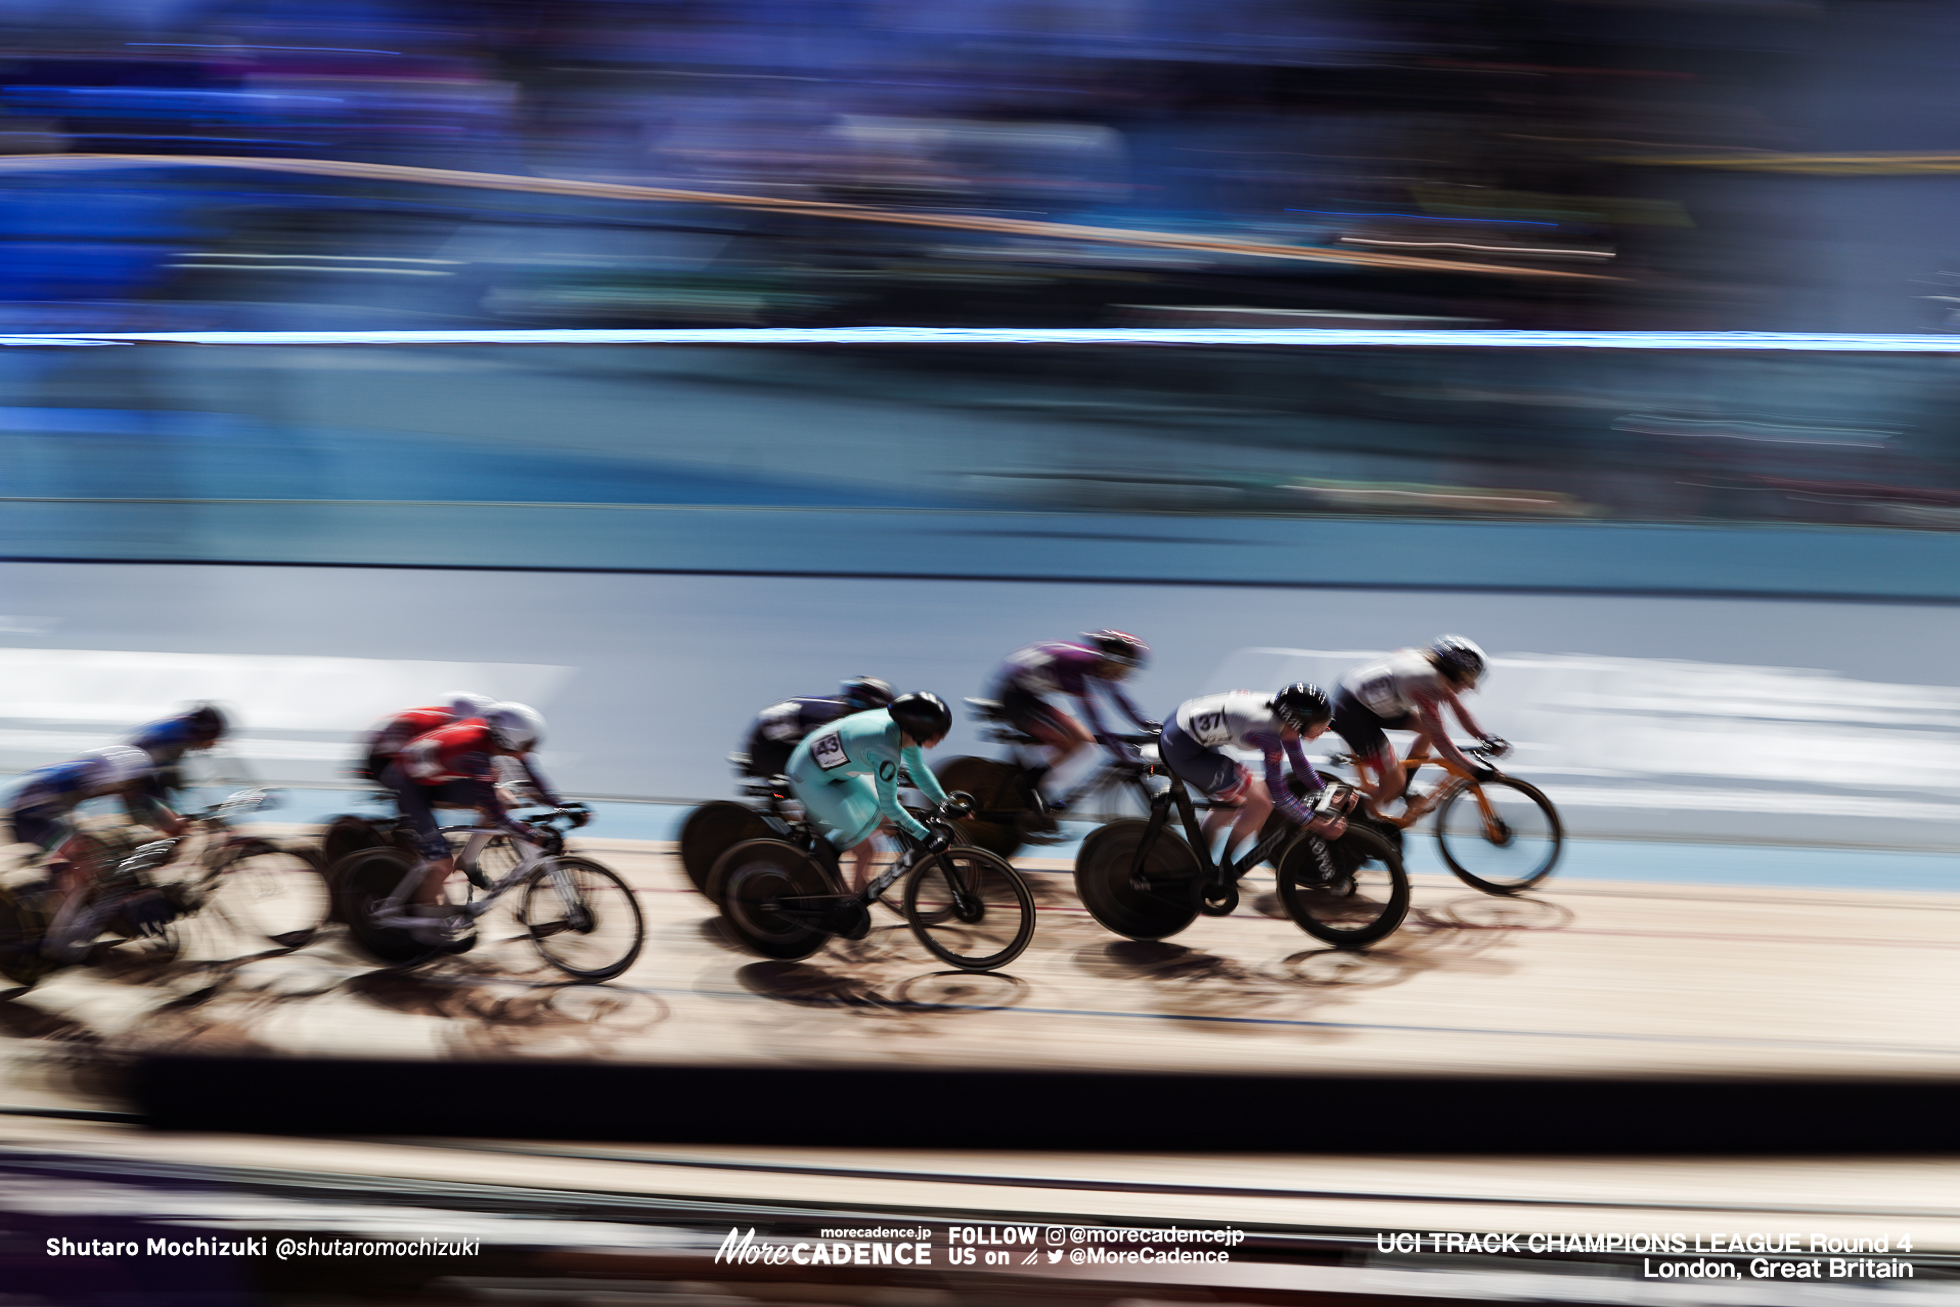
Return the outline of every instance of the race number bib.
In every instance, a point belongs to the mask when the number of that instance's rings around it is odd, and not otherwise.
[[[810,742],[811,756],[823,770],[830,771],[844,766],[850,761],[837,731],[831,730],[813,737]]]
[[[1397,678],[1392,670],[1384,667],[1375,671],[1360,682],[1355,691],[1357,698],[1372,711],[1385,718],[1393,718],[1401,715],[1405,710]]]
[[[1190,734],[1200,744],[1206,747],[1216,747],[1230,741],[1232,734],[1226,712],[1222,708],[1210,711],[1193,713],[1190,717]]]

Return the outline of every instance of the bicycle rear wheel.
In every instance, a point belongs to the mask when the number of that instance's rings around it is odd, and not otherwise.
[[[1199,865],[1195,854],[1180,835],[1167,827],[1159,828],[1146,857],[1140,885],[1135,878],[1135,857],[1150,823],[1142,820],[1115,822],[1100,828],[1085,842],[1077,861],[1074,880],[1083,905],[1102,926],[1132,940],[1153,941],[1175,935],[1190,925],[1198,913]]]
[[[818,924],[837,897],[834,886],[811,855],[782,840],[756,839],[737,845],[722,856],[709,878],[709,895],[720,904],[725,922],[750,950],[766,958],[789,961],[804,958],[820,949],[829,936]]]
[[[1303,832],[1280,856],[1278,878],[1279,897],[1290,917],[1309,935],[1340,948],[1359,948],[1379,941],[1396,931],[1406,915],[1410,898],[1409,883],[1399,855],[1387,841],[1369,831],[1351,826],[1341,840],[1332,843]]]
[[[355,943],[373,958],[386,963],[408,964],[460,949],[431,946],[418,941],[405,929],[378,924],[375,918],[381,904],[396,893],[402,881],[416,863],[409,856],[391,848],[361,850],[347,856],[329,870],[329,879],[333,883],[339,911]]]
[[[967,792],[975,799],[975,814],[955,822],[969,844],[1007,858],[1013,856],[1023,844],[1021,823],[1031,811],[1016,782],[1022,770],[1011,763],[973,756],[951,757],[934,770],[943,789]]]
[[[736,845],[751,840],[767,838],[777,833],[761,814],[746,805],[730,801],[718,801],[700,805],[687,817],[677,842],[683,867],[697,890],[708,894],[708,879],[721,856]]]
[[[640,954],[644,938],[644,922],[633,891],[616,872],[582,857],[558,856],[531,873],[517,912],[535,947],[548,963],[573,977],[591,981],[609,980],[627,970]]]
[[[903,900],[905,914],[917,938],[937,957],[962,970],[985,971],[997,969],[1019,957],[1033,937],[1036,917],[1032,895],[1020,874],[1004,859],[979,848],[952,848],[922,860],[908,875]]]
[[[1437,814],[1435,828],[1443,860],[1463,882],[1487,894],[1512,895],[1536,886],[1552,874],[1562,850],[1562,823],[1548,798],[1533,785],[1505,775],[1464,787],[1444,801]]]
[[[31,987],[55,969],[57,964],[42,953],[41,948],[50,916],[43,908],[47,899],[38,895],[31,898],[17,889],[0,887],[0,975],[20,986]]]
[[[296,949],[311,941],[329,918],[332,898],[318,854],[309,849],[283,849],[265,840],[249,839],[230,844],[210,870],[205,883],[223,913],[233,924],[282,948]]]

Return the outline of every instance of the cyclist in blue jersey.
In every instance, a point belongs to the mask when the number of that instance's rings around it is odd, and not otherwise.
[[[1339,816],[1316,820],[1287,783],[1286,763],[1309,791],[1318,793],[1326,785],[1304,755],[1299,741],[1318,737],[1328,729],[1332,711],[1325,693],[1315,686],[1297,682],[1273,694],[1237,691],[1200,697],[1182,704],[1160,735],[1160,757],[1174,774],[1221,805],[1209,812],[1201,830],[1208,842],[1229,822],[1232,827],[1220,862],[1226,863],[1246,840],[1256,837],[1275,806],[1288,821],[1335,840],[1345,833],[1345,820]],[[1227,747],[1260,753],[1264,761],[1263,781],[1223,751]]]
[[[783,774],[795,749],[817,727],[851,714],[883,708],[893,701],[894,691],[890,684],[875,677],[859,676],[844,681],[838,696],[790,698],[777,703],[759,713],[751,727],[742,764],[744,775],[766,779]]]
[[[854,890],[860,890],[874,877],[872,836],[886,820],[936,853],[945,847],[945,835],[930,831],[900,805],[897,795],[899,770],[905,768],[914,784],[934,805],[946,805],[948,797],[924,762],[922,750],[939,744],[951,727],[951,712],[943,700],[929,692],[901,695],[886,708],[853,714],[815,731],[796,747],[786,771],[792,790],[816,828],[837,852],[854,851]]]
[[[80,838],[72,814],[84,802],[98,797],[119,796],[129,816],[170,836],[181,835],[188,823],[145,791],[152,773],[152,760],[143,750],[123,744],[93,750],[75,759],[27,773],[12,798],[11,819],[15,841],[35,845],[50,856],[45,866],[59,893],[59,905],[42,946],[44,953],[68,961],[94,938],[104,923],[83,907],[87,889],[106,868],[93,865],[88,844]]]
[[[202,703],[187,711],[143,726],[128,737],[127,744],[143,751],[150,759],[151,771],[137,801],[169,810],[179,792],[186,788],[182,765],[186,754],[211,748],[228,734],[230,723],[221,709],[209,703]]]

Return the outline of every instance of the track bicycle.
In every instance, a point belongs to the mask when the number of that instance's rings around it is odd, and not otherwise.
[[[956,755],[934,769],[944,789],[968,792],[976,798],[975,811],[958,825],[971,843],[1010,859],[1026,843],[1053,842],[1051,813],[1082,814],[1107,821],[1127,801],[1134,799],[1133,812],[1147,812],[1154,794],[1143,778],[1151,771],[1143,760],[1116,756],[1105,749],[1102,763],[1052,806],[1040,805],[1025,777],[1037,769],[1024,761],[1040,743],[1007,722],[997,701],[968,698],[975,719],[991,727],[983,738],[1010,747],[1011,761]],[[1157,744],[1153,735],[1111,735],[1113,742],[1138,748]]]
[[[176,922],[212,907],[238,930],[282,950],[298,949],[313,940],[328,918],[330,895],[319,858],[308,848],[286,848],[265,839],[236,832],[233,824],[252,812],[277,805],[277,794],[262,787],[235,792],[204,811],[184,815],[189,825],[185,835],[136,844],[112,834],[90,836],[106,864],[89,889],[72,939],[78,956],[105,933],[125,942],[144,939],[162,950],[176,947]],[[43,882],[0,889],[0,974],[22,985],[32,985],[64,963],[42,947],[60,897],[55,885]]]
[[[694,808],[684,821],[678,839],[678,853],[684,869],[694,887],[710,899],[709,879],[720,856],[738,844],[757,839],[790,839],[792,828],[802,820],[802,811],[785,776],[745,777],[737,791],[748,801],[714,800]],[[955,841],[964,845],[972,842],[956,824]],[[924,821],[931,813],[907,808]],[[898,781],[902,787],[911,783],[902,770]],[[736,755],[732,760],[746,761],[746,755]]]
[[[758,838],[738,844],[722,854],[709,878],[709,895],[719,903],[728,926],[751,951],[774,960],[797,960],[816,952],[829,938],[864,939],[871,929],[870,905],[878,902],[905,919],[915,936],[936,958],[964,971],[990,971],[1009,964],[1023,952],[1034,935],[1034,900],[1023,878],[1004,858],[980,848],[953,843],[936,853],[903,832],[895,832],[902,848],[892,864],[858,893],[846,890],[835,850],[807,824],[792,825],[787,838]],[[928,816],[927,825],[951,840],[951,821],[966,808],[957,801]],[[885,897],[904,878],[897,904]]]
[[[1360,948],[1385,938],[1399,927],[1409,907],[1410,887],[1397,850],[1382,836],[1350,822],[1342,838],[1331,840],[1282,820],[1268,823],[1246,853],[1235,862],[1215,864],[1196,812],[1223,806],[1207,799],[1194,801],[1185,783],[1172,773],[1169,787],[1152,799],[1148,820],[1120,820],[1099,828],[1084,841],[1076,861],[1075,883],[1083,905],[1105,929],[1134,940],[1157,941],[1184,931],[1199,915],[1226,916],[1239,906],[1237,881],[1265,860],[1276,866],[1279,899],[1291,919],[1310,936],[1340,948]],[[1313,809],[1315,818],[1337,817],[1353,807],[1357,796],[1349,786],[1333,782],[1318,793]],[[1169,826],[1173,810],[1182,823],[1183,836]]]
[[[1563,850],[1563,824],[1552,802],[1535,785],[1495,770],[1482,778],[1430,753],[1420,743],[1413,756],[1401,760],[1406,788],[1419,768],[1433,763],[1446,773],[1441,781],[1393,816],[1371,813],[1372,822],[1398,833],[1411,827],[1432,811],[1436,814],[1434,829],[1443,861],[1462,882],[1489,895],[1513,895],[1536,887],[1551,875]],[[1507,750],[1483,745],[1464,746],[1462,752],[1487,764]],[[1333,767],[1352,767],[1356,761],[1351,754],[1337,754],[1328,760]]]
[[[527,937],[547,963],[575,979],[604,981],[625,972],[639,956],[646,928],[634,892],[618,874],[593,860],[564,853],[565,833],[585,823],[588,815],[581,807],[568,806],[521,818],[522,825],[443,827],[445,837],[489,835],[508,842],[510,869],[479,891],[474,885],[448,921],[449,941],[434,946],[416,938],[410,930],[431,925],[432,919],[413,915],[408,910],[423,875],[418,857],[389,846],[357,850],[330,869],[342,914],[357,945],[382,962],[410,965],[443,955],[468,951],[478,941],[477,923],[508,894],[523,888],[514,911]]]

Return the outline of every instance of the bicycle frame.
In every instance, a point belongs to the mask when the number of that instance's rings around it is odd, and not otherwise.
[[[1447,759],[1431,755],[1424,744],[1420,744],[1420,751],[1400,760],[1399,765],[1403,769],[1405,788],[1419,769],[1428,765],[1438,766],[1447,774],[1447,779],[1412,804],[1406,803],[1403,813],[1392,816],[1376,813],[1377,819],[1405,831],[1436,809],[1449,798],[1465,788],[1469,789],[1477,805],[1480,817],[1494,841],[1502,827],[1502,820],[1488,799],[1477,776]],[[1486,752],[1475,745],[1463,750],[1469,756],[1486,757]]]
[[[1168,790],[1151,799],[1151,812],[1144,835],[1138,844],[1132,867],[1132,883],[1141,886],[1148,884],[1145,868],[1149,855],[1174,806],[1178,811],[1187,841],[1199,863],[1202,884],[1207,891],[1230,889],[1240,877],[1264,860],[1293,833],[1284,827],[1254,842],[1253,847],[1237,862],[1215,863],[1195,811],[1201,806],[1211,811],[1225,806],[1209,799],[1193,800],[1185,783],[1173,774]]]
[[[1143,776],[1151,773],[1138,770],[1131,760],[1123,758],[1107,747],[1099,745],[1104,755],[1101,765],[1091,771],[1060,799],[1057,806],[1063,811],[1071,813],[1083,797],[1105,786],[1113,777],[1136,793],[1146,810],[1157,798],[1144,783]],[[985,736],[989,741],[1008,745],[1013,763],[1026,769],[1034,765],[1027,762],[1031,751],[1037,754],[1043,747],[1037,740],[1005,724],[998,723]],[[1151,736],[1113,736],[1115,740],[1135,744],[1150,743]]]
[[[473,922],[488,913],[505,894],[530,877],[540,864],[550,862],[549,873],[554,888],[568,907],[578,904],[578,893],[556,860],[562,852],[562,835],[549,825],[550,836],[538,843],[526,839],[503,827],[469,826],[440,827],[441,834],[504,836],[527,850],[514,868],[483,892],[483,896],[453,907],[455,916],[465,917]],[[429,924],[429,919],[410,915],[405,911],[424,874],[419,863],[409,869],[392,894],[375,908],[376,924],[397,928]]]

